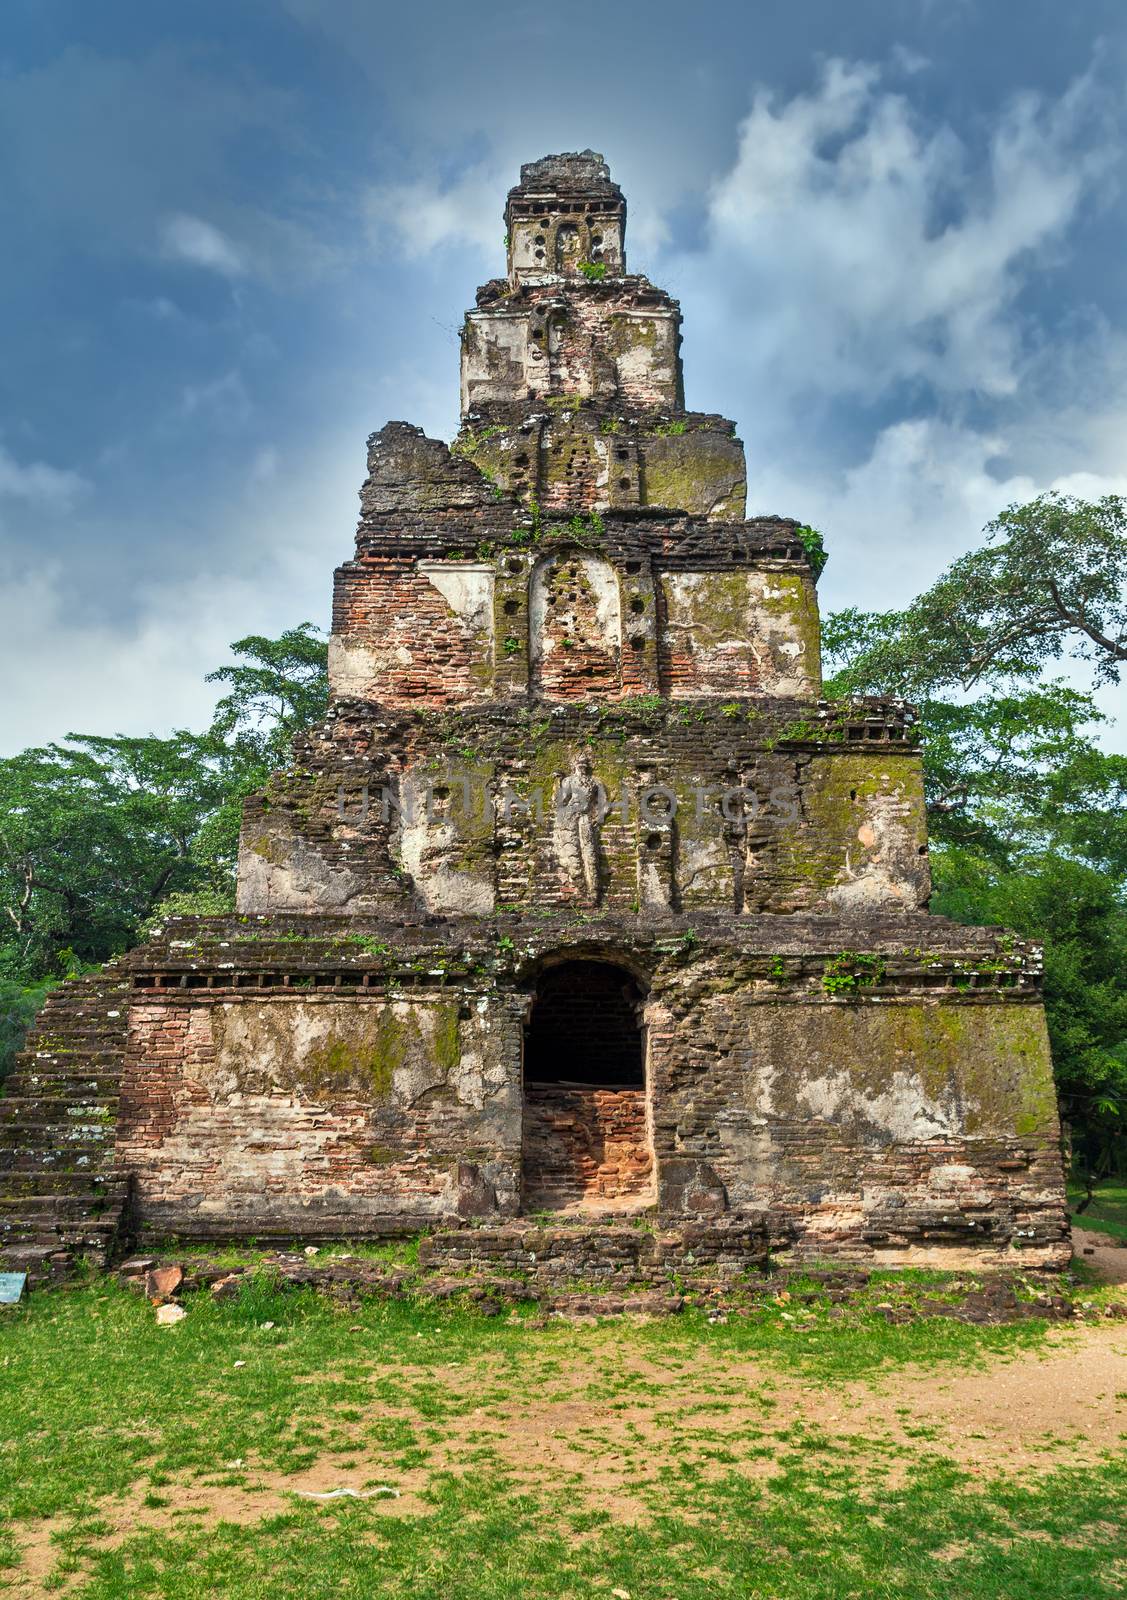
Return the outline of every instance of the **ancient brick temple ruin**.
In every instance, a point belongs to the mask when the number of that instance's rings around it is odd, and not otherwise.
[[[531,162],[506,200],[507,274],[482,286],[462,332],[462,428],[452,447],[398,421],[371,437],[354,555],[336,571],[327,722],[296,741],[292,766],[245,806],[236,915],[171,919],[160,936],[49,1002],[6,1105],[5,1217],[11,1245],[104,1244],[121,1222],[147,1236],[361,1237],[428,1225],[455,1237],[545,1210],[604,1224],[649,1212],[671,1258],[752,1257],[767,1245],[791,1259],[1062,1264],[1069,1256],[1058,1125],[1036,956],[1013,937],[928,916],[928,855],[917,731],[901,703],[822,699],[814,540],[794,519],[744,514],[748,470],[732,422],[684,408],[679,305],[625,264],[626,203],[599,156],[588,152]]]

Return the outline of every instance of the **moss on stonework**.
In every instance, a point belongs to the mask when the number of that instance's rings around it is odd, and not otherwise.
[[[605,341],[605,347],[612,355],[621,356],[635,349],[655,350],[657,342],[657,323],[656,319],[622,315],[617,315],[611,318]]]
[[[366,1152],[367,1159],[371,1164],[379,1166],[393,1164],[406,1158],[406,1152],[402,1149],[373,1145]]]
[[[808,676],[816,688],[820,683],[820,620],[815,590],[812,583],[800,573],[772,573],[768,580],[771,592],[763,594],[761,605],[767,615],[784,622],[789,636],[802,645],[802,655],[795,661],[794,670]]]
[[[250,841],[249,847],[252,852],[275,867],[284,866],[287,860],[286,853],[281,849],[278,841],[270,835],[263,833]]]
[[[749,575],[744,571],[714,572],[693,574],[695,581],[679,586],[676,592],[677,621],[687,623],[698,647],[741,640],[746,636],[750,600]],[[670,612],[672,618],[674,611],[674,601],[671,595]]]
[[[450,1004],[433,1008],[434,1022],[433,1046],[435,1062],[444,1073],[449,1074],[459,1067],[461,1056],[458,1011],[455,1005]]]
[[[746,493],[745,468],[742,449],[730,436],[704,432],[674,434],[660,428],[640,441],[645,463],[645,504],[679,509],[697,515],[708,515],[720,511],[733,518],[743,518]]]
[[[429,1058],[445,1075],[456,1069],[460,1060],[459,1030],[457,1005],[448,1004],[425,1008],[431,1020],[430,1040],[422,1025],[422,1011],[402,1007],[402,1014],[394,1006],[382,1006],[363,1030],[354,1035],[334,1034],[307,1052],[301,1074],[302,1084],[313,1092],[362,1083],[375,1099],[386,1099],[391,1093],[395,1073],[412,1061],[424,1062]]]
[[[857,831],[868,818],[870,801],[887,796],[906,807],[900,825],[918,835],[921,845],[926,838],[921,759],[917,752],[891,753],[876,751],[869,753],[840,752],[814,758],[810,763],[804,797],[805,808],[816,838],[834,846],[856,839]]]
[[[1041,1007],[1007,1003],[992,1005],[965,1004],[877,1003],[859,997],[853,1001],[829,1000],[822,1005],[755,1008],[751,1020],[751,1049],[769,1078],[774,1114],[787,1118],[819,1116],[831,1121],[884,1123],[889,1137],[905,1138],[904,1117],[922,1115],[921,1135],[937,1115],[948,1121],[951,1132],[971,1138],[1055,1138],[1056,1106],[1047,1034]],[[794,1061],[808,1063],[802,1072],[791,1071]],[[717,998],[721,1016],[726,1014],[726,1000]]]

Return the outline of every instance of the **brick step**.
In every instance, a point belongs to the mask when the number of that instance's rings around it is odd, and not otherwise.
[[[112,1041],[100,1041],[93,1044],[83,1044],[74,1048],[43,1045],[24,1049],[18,1053],[13,1075],[36,1071],[53,1063],[62,1068],[76,1062],[97,1062],[108,1066],[121,1063],[122,1051],[120,1043],[116,1044]]]
[[[34,1120],[40,1112],[55,1115],[60,1106],[73,1104],[75,1116],[81,1120],[89,1108],[96,1114],[104,1110],[112,1116],[117,1109],[117,1095],[84,1097],[78,1094],[70,1097],[37,1093],[17,1096],[7,1096],[0,1100],[0,1123],[17,1123],[26,1118]]]
[[[47,1078],[35,1083],[26,1083],[18,1087],[24,1092],[0,1099],[0,1120],[15,1120],[2,1115],[5,1105],[15,1101],[24,1104],[33,1101],[53,1106],[60,1104],[105,1105],[116,1108],[120,1087],[120,1082],[76,1075],[66,1077]]]
[[[107,1247],[114,1240],[120,1229],[120,1213],[107,1213],[101,1217],[90,1219],[61,1220],[56,1227],[43,1219],[33,1219],[23,1225],[0,1222],[0,1248],[8,1250],[15,1246],[52,1246],[56,1248],[92,1241]]]
[[[106,1106],[113,1110],[119,1098],[120,1084],[94,1078],[73,1078],[66,1080],[47,1080],[42,1083],[21,1085],[23,1092],[8,1098],[25,1103],[32,1100],[53,1108],[58,1105]],[[17,1122],[18,1118],[2,1116],[5,1100],[0,1100],[0,1122]]]
[[[88,1219],[98,1223],[109,1211],[120,1212],[122,1197],[107,1196],[103,1199],[92,1193],[83,1195],[61,1195],[51,1194],[23,1195],[11,1198],[0,1197],[0,1224],[11,1221],[15,1227],[32,1227],[36,1225],[62,1223],[67,1225],[82,1224]]]
[[[44,1163],[0,1167],[0,1198],[48,1193],[89,1195],[108,1191],[113,1181],[109,1174],[113,1171],[112,1165],[74,1169],[60,1169]]]
[[[120,1060],[94,1058],[86,1056],[77,1056],[71,1060],[46,1057],[21,1069],[19,1073],[9,1078],[7,1093],[3,1098],[25,1098],[38,1092],[37,1086],[65,1085],[93,1079],[106,1083],[116,1094],[121,1075]]]
[[[112,1151],[115,1135],[113,1129],[107,1129],[104,1137],[62,1138],[58,1128],[40,1129],[30,1131],[19,1131],[0,1144],[0,1169],[9,1170],[24,1162],[48,1165],[61,1170],[97,1167],[99,1171],[104,1164],[101,1159],[103,1151]]]
[[[645,1275],[659,1271],[680,1270],[691,1260],[699,1271],[712,1264],[744,1270],[763,1267],[767,1260],[768,1230],[764,1222],[695,1223],[659,1230],[609,1218],[537,1224],[533,1220],[436,1232],[420,1241],[419,1268],[460,1272],[481,1270],[529,1273],[550,1280],[569,1273],[578,1278],[624,1273]]]
[[[5,1129],[0,1140],[0,1167],[12,1166],[20,1158],[46,1156],[59,1165],[65,1165],[68,1154],[74,1163],[113,1142],[116,1135],[116,1126],[113,1122],[80,1124],[69,1121],[64,1127],[56,1123],[15,1124]]]
[[[21,1065],[38,1056],[56,1054],[68,1058],[87,1053],[98,1052],[121,1053],[123,1036],[115,1030],[80,1030],[72,1033],[54,1029],[31,1031],[16,1056],[17,1063]]]
[[[29,1170],[87,1170],[100,1172],[113,1165],[114,1135],[110,1130],[102,1137],[71,1138],[61,1139],[57,1130],[40,1129],[17,1139],[12,1139],[0,1145],[0,1162],[0,1174],[23,1166]]]
[[[16,1168],[0,1168],[0,1198],[17,1198],[26,1193],[105,1193],[112,1182],[116,1170],[112,1150],[106,1150],[104,1159],[78,1169],[70,1165],[62,1168],[45,1161]]]
[[[114,1143],[116,1136],[115,1124],[91,1121],[87,1123],[71,1120],[64,1124],[43,1121],[18,1125],[5,1130],[6,1136],[0,1140],[0,1151],[8,1151],[15,1155],[54,1157],[58,1163],[68,1156],[73,1159],[93,1153]]]

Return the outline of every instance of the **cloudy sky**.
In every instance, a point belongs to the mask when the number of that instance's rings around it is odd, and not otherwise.
[[[234,637],[328,618],[332,567],[350,553],[366,434],[395,417],[449,438],[457,426],[457,327],[476,284],[502,269],[502,200],[523,159],[589,145],[604,152],[629,198],[629,261],[682,299],[688,404],[734,416],[749,453],[749,510],[792,514],[823,528],[832,557],[822,581],[823,606],[898,604],[928,583],[1000,507],[1054,485],[1085,494],[1127,490],[1127,13],[1119,0],[716,0],[704,10],[659,0],[640,8],[591,1],[404,5],[375,0],[97,0],[4,0],[0,29],[0,455],[0,751],[80,731],[161,731],[206,720],[213,694],[202,680]]]

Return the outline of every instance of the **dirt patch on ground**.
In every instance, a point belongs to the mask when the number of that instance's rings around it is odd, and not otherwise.
[[[1072,1461],[1095,1460],[1102,1452],[1120,1447],[1127,1436],[1127,1326],[1102,1326],[1061,1329],[1050,1333],[1041,1349],[972,1373],[900,1373],[882,1382],[879,1389],[853,1384],[844,1391],[840,1406],[832,1395],[824,1397],[814,1407],[815,1418],[826,1425],[868,1428],[877,1423],[906,1441],[918,1437],[920,1427],[930,1432],[929,1447],[950,1454],[962,1465],[1002,1473],[1050,1468],[1063,1449]]]
[[[201,1529],[229,1520],[245,1525],[287,1509],[294,1493],[388,1484],[400,1495],[369,1501],[385,1516],[426,1513],[425,1489],[433,1473],[481,1473],[485,1456],[520,1489],[565,1491],[581,1504],[633,1523],[664,1507],[681,1468],[707,1480],[732,1472],[765,1481],[784,1471],[803,1434],[814,1430],[873,1487],[901,1483],[922,1455],[945,1455],[976,1476],[1050,1470],[1062,1461],[1093,1462],[1127,1438],[1127,1324],[1055,1328],[1040,1346],[969,1371],[910,1369],[836,1387],[796,1379],[766,1362],[744,1360],[716,1348],[654,1360],[626,1347],[612,1331],[580,1361],[537,1363],[535,1349],[516,1374],[488,1357],[428,1372],[429,1381],[439,1377],[450,1401],[424,1467],[390,1472],[386,1451],[374,1446],[372,1428],[391,1419],[419,1420],[408,1406],[374,1402],[361,1420],[335,1427],[356,1440],[347,1466],[331,1459],[292,1477],[264,1472],[251,1459],[238,1465],[238,1482],[192,1479],[161,1485],[155,1505],[142,1487],[123,1499],[101,1502],[97,1511],[111,1531],[94,1542],[104,1550],[141,1530]],[[24,1567],[11,1592],[39,1595],[60,1551],[52,1537],[70,1524],[63,1519],[38,1524],[24,1542]],[[331,1516],[340,1502],[326,1501],[320,1513]]]
[[[1112,1285],[1127,1285],[1127,1242],[1121,1242],[1102,1232],[1074,1227],[1072,1233],[1075,1258],[1094,1271],[1100,1282]]]
[[[631,1360],[628,1371],[644,1379],[647,1393],[634,1399],[552,1401],[548,1396],[494,1414],[497,1453],[521,1481],[571,1480],[582,1495],[613,1514],[643,1515],[648,1491],[676,1463],[690,1463],[706,1479],[732,1470],[765,1480],[784,1470],[783,1459],[802,1431],[817,1429],[838,1449],[856,1450],[858,1461],[892,1485],[902,1480],[913,1458],[928,1452],[946,1455],[976,1475],[1050,1470],[1066,1451],[1070,1462],[1093,1461],[1127,1440],[1127,1327],[1097,1326],[1054,1331],[1039,1350],[971,1372],[907,1370],[873,1383],[813,1387],[785,1379],[763,1363],[743,1363],[705,1352],[683,1373]],[[590,1366],[561,1375],[581,1392],[592,1376]]]
[[[376,1485],[364,1466],[345,1471],[328,1461],[297,1475],[274,1475],[250,1470],[244,1483],[215,1482],[204,1479],[175,1479],[161,1486],[155,1498],[166,1503],[156,1506],[146,1484],[135,1486],[126,1496],[99,1501],[96,1514],[110,1529],[90,1541],[101,1551],[113,1550],[135,1533],[153,1531],[173,1534],[216,1527],[225,1521],[244,1526],[289,1510],[293,1499],[346,1487],[357,1489],[378,1511],[401,1515],[421,1513],[426,1507],[421,1495],[429,1476],[428,1472],[395,1473],[396,1496],[369,1496],[364,1492]],[[24,1531],[20,1549],[22,1560],[20,1571],[8,1575],[6,1592],[23,1598],[65,1592],[65,1584],[60,1588],[55,1570],[62,1551],[58,1539],[75,1527],[71,1516],[43,1519]],[[330,1500],[319,1503],[330,1516],[341,1501]],[[86,1564],[72,1578],[89,1577]],[[54,1576],[49,1589],[45,1580]]]

